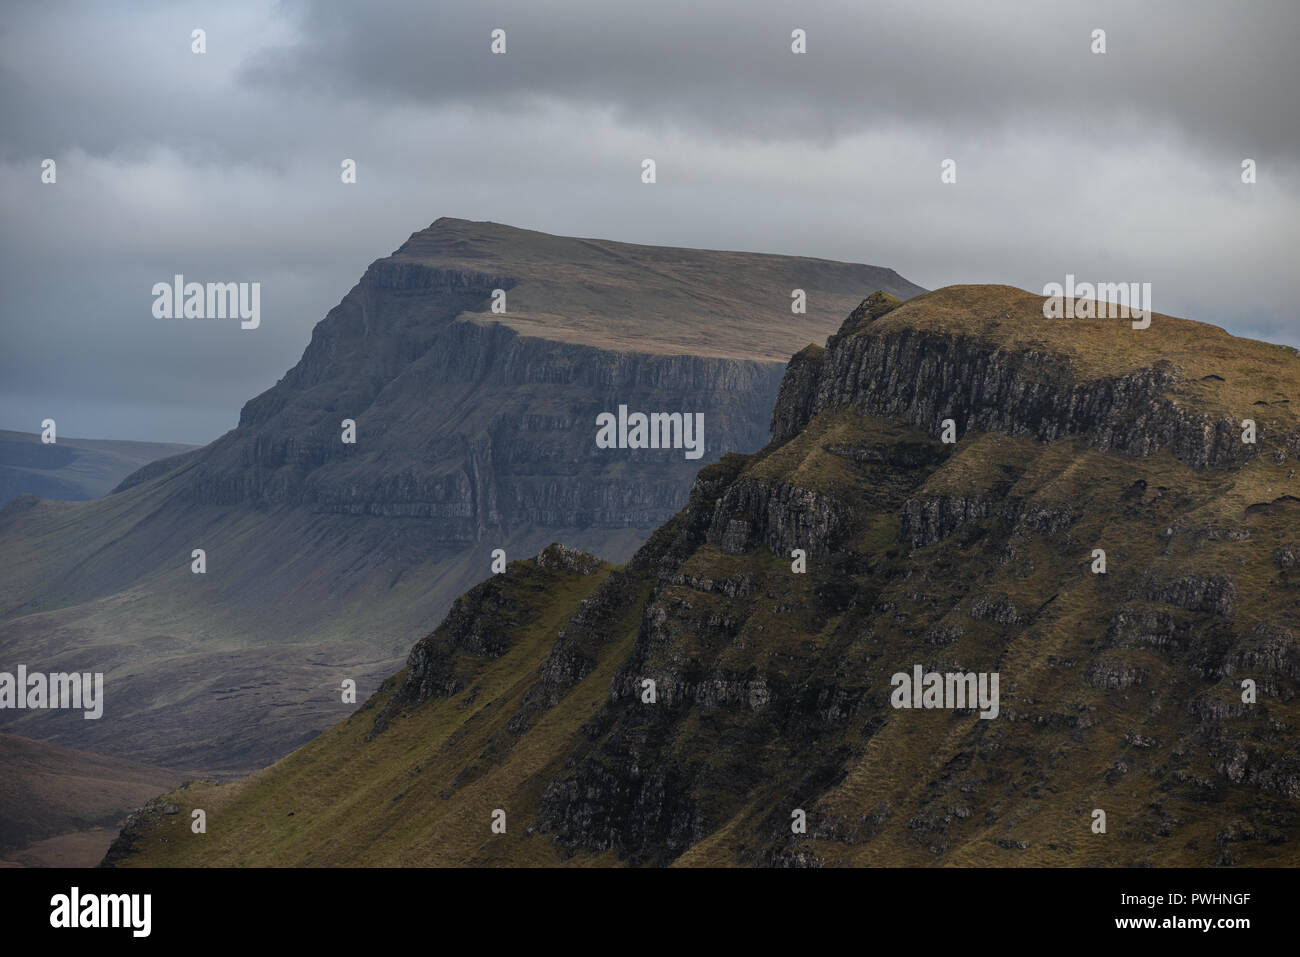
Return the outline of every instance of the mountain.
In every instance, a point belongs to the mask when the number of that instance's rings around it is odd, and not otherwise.
[[[155,460],[187,452],[196,447],[182,444],[69,438],[57,437],[55,443],[43,444],[39,435],[0,429],[0,506],[21,495],[70,501],[79,501],[97,498],[110,492],[126,477]]]
[[[181,783],[182,775],[160,768],[96,755],[8,734],[0,734],[0,827],[0,866],[18,865],[87,867],[99,862],[130,812],[158,793]]]
[[[105,862],[129,865],[1144,865],[1300,864],[1300,651],[1294,631],[1300,605],[1299,356],[1293,348],[1233,337],[1213,326],[1156,314],[1145,331],[1122,319],[1044,320],[1042,298],[1004,286],[955,286],[902,303],[881,293],[864,300],[823,347],[808,346],[789,363],[772,418],[772,442],[753,456],[730,454],[699,472],[688,502],[621,568],[557,544],[470,589],[392,678],[354,714],[273,766],[237,783],[192,786],[161,801],[208,811],[208,833],[194,836],[155,802],[133,815]],[[915,670],[976,677],[971,699],[926,703],[898,690]],[[972,699],[996,674],[1000,684],[992,702]],[[1254,420],[1256,442],[1243,442],[1244,419]]]
[[[351,711],[340,687],[356,680],[363,700],[464,590],[489,574],[496,548],[514,560],[559,539],[616,561],[626,560],[654,528],[684,506],[697,469],[726,452],[760,448],[786,358],[808,341],[825,339],[864,290],[881,286],[905,297],[922,290],[886,269],[795,257],[663,248],[559,237],[488,223],[441,219],[368,268],[360,281],[316,327],[301,359],[275,386],[245,404],[237,428],[200,450],[154,462],[124,480],[113,494],[89,504],[17,499],[0,512],[0,562],[12,569],[0,584],[0,657],[38,671],[103,671],[108,702],[102,721],[66,712],[4,712],[8,730],[104,754],[228,774],[265,766]],[[703,455],[693,460],[681,449],[598,449],[597,416],[632,410],[703,415]],[[807,294],[807,314],[791,313],[793,289]],[[193,550],[203,549],[206,572],[192,572]],[[355,444],[344,443],[344,419],[355,422]]]

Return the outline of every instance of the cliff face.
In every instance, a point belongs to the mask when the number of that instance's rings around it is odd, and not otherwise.
[[[1159,318],[1148,349],[1138,351],[1138,367],[1111,374],[1087,376],[1069,350],[1056,351],[1043,347],[1069,333],[1069,323],[1057,322],[1049,340],[1009,352],[998,333],[1002,325],[1032,319],[1039,298],[1013,295],[1000,317],[958,329],[904,324],[897,315],[874,324],[852,317],[828,343],[824,356],[819,356],[816,383],[798,377],[783,391],[773,417],[773,441],[787,441],[823,410],[851,408],[862,414],[898,418],[928,431],[936,431],[942,419],[953,418],[959,434],[981,431],[1028,435],[1041,442],[1077,435],[1099,450],[1143,457],[1166,449],[1195,469],[1241,463],[1266,451],[1281,460],[1300,456],[1300,438],[1290,418],[1260,432],[1255,444],[1243,443],[1238,420],[1270,409],[1269,401],[1255,401],[1236,409],[1237,416],[1186,406],[1186,393],[1178,388],[1183,378],[1172,360],[1158,351],[1166,341]],[[1072,331],[1083,337],[1102,329],[1106,338],[1142,336],[1144,330],[1125,330],[1117,320],[1081,324]],[[931,309],[962,303],[961,287],[926,301]]]
[[[239,429],[217,442],[186,476],[193,502],[198,505],[305,506],[318,513],[437,519],[439,541],[477,542],[521,523],[544,527],[653,527],[682,506],[694,471],[726,449],[757,449],[765,439],[764,419],[775,398],[783,367],[775,363],[713,357],[620,352],[524,336],[504,325],[457,318],[468,306],[483,306],[501,278],[405,267],[398,275],[408,285],[370,288],[370,274],[318,328],[300,364],[274,388],[245,405]],[[690,411],[704,414],[706,447],[703,460],[689,460],[681,450],[604,450],[595,446],[597,416],[623,404],[633,411]],[[417,312],[418,320],[402,325],[403,293],[433,289],[441,313]],[[340,439],[342,418],[356,421],[358,442],[345,445]],[[477,292],[457,294],[478,282]]]
[[[1300,760],[1297,756],[1300,583],[1295,574],[1300,508],[1293,456],[1300,363],[1294,352],[1168,317],[1155,317],[1147,339],[1125,325],[1044,321],[1039,298],[1003,287],[955,287],[900,304],[868,300],[827,344],[792,361],[773,418],[774,442],[753,456],[728,455],[699,473],[688,503],[620,569],[588,563],[561,571],[543,555],[476,587],[363,708],[224,805],[221,838],[191,844],[159,826],[136,835],[134,863],[563,863],[826,865],[1210,865],[1295,863],[1300,829]],[[896,708],[894,675],[929,671],[999,678],[996,709],[959,701],[939,708]],[[290,782],[357,760],[372,770],[365,802],[342,780],[305,803]],[[249,850],[256,829],[295,808],[309,817],[265,852]],[[1238,440],[1242,418],[1255,419],[1261,447],[1238,452],[1205,423],[1231,422]],[[957,442],[940,441],[943,417],[959,420]],[[509,813],[507,834],[489,830],[493,808]]]
[[[761,448],[786,357],[807,342],[824,340],[869,282],[908,296],[920,289],[880,267],[777,256],[650,247],[552,236],[493,224],[442,219],[366,270],[360,281],[316,327],[300,361],[272,388],[245,404],[236,428],[206,448],[149,464],[101,500],[76,506],[29,503],[0,512],[0,560],[15,571],[0,583],[0,652],[33,668],[103,670],[112,705],[102,722],[46,712],[6,712],[7,725],[28,735],[176,766],[230,772],[259,767],[308,739],[346,712],[339,688],[348,678],[369,694],[461,593],[490,574],[495,549],[513,560],[559,540],[614,560],[627,560],[653,529],[685,505],[696,471],[725,452]],[[704,454],[688,460],[683,449],[604,449],[595,444],[598,414],[630,411],[702,414]],[[807,312],[790,312],[795,287],[807,294]],[[194,549],[205,552],[206,572],[190,572]],[[344,419],[355,422],[355,442],[344,443]],[[505,312],[492,311],[500,289]]]
[[[438,540],[467,543],[522,523],[551,528],[596,526],[652,528],[681,507],[696,470],[726,451],[748,451],[762,446],[784,363],[766,349],[738,358],[735,344],[701,324],[675,353],[656,334],[696,314],[732,325],[746,304],[765,297],[764,313],[747,320],[777,342],[831,332],[829,319],[859,274],[888,271],[808,260],[598,244],[602,257],[551,267],[573,273],[573,290],[543,302],[547,261],[527,241],[538,236],[544,251],[582,241],[442,219],[386,259],[372,264],[360,282],[316,328],[301,361],[276,386],[244,405],[238,428],[205,450],[185,471],[183,484],[193,505],[246,506],[305,506],[319,513],[438,519]],[[621,405],[631,410],[703,413],[705,456],[687,460],[679,450],[602,450],[595,445],[596,417]],[[637,288],[626,273],[632,255],[644,257],[644,301],[644,322],[635,326],[636,308],[611,291],[614,314],[591,321],[591,287]],[[722,280],[730,268],[742,270],[744,295],[730,313],[721,311],[705,284]],[[801,279],[818,304],[813,317],[779,318],[790,310],[787,284]],[[698,292],[658,272],[686,266],[663,257],[682,256]],[[344,418],[357,422],[356,444],[340,441]],[[490,311],[495,289],[507,295],[504,314]],[[920,289],[895,276],[890,287],[909,295]],[[140,483],[134,475],[121,488]]]
[[[1295,528],[1296,419],[1287,407],[1300,377],[1295,356],[1250,344],[1204,377],[1256,390],[1261,398],[1193,404],[1200,370],[1158,355],[1150,366],[1094,377],[1072,349],[1008,351],[996,328],[1012,318],[1019,296],[942,290],[899,310],[852,316],[825,348],[792,361],[773,418],[773,446],[719,487],[702,481],[680,525],[692,554],[671,573],[661,567],[593,743],[579,743],[538,804],[538,824],[569,852],[613,850],[635,862],[712,861],[803,865],[846,862],[1225,863],[1286,859],[1300,823],[1300,768],[1294,749],[1297,584],[1270,568],[1270,544]],[[1002,720],[985,723],[966,710],[933,719],[888,707],[888,675],[916,662],[937,670],[1002,672]],[[961,443],[920,451],[944,418],[954,418]],[[795,547],[821,559],[802,581],[783,565]],[[659,677],[661,708],[637,706],[644,677]],[[1166,319],[1153,353],[1192,325]],[[788,819],[795,807],[807,810],[808,836],[792,834]],[[1098,807],[1110,814],[1112,839],[1088,828]],[[1243,443],[1239,421],[1257,417],[1258,444]],[[1115,332],[1077,327],[1033,331],[1087,337]],[[1096,546],[1110,550],[1104,575],[1088,567]],[[950,311],[943,326],[918,321],[926,310]],[[1243,678],[1269,692],[1244,704]],[[1259,380],[1258,353],[1274,361]]]

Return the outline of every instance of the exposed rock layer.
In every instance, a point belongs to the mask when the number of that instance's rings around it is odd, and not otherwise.
[[[822,341],[871,282],[905,297],[921,290],[887,269],[790,257],[658,248],[552,236],[486,223],[440,220],[376,263],[316,327],[300,361],[273,387],[244,405],[237,428],[204,449],[150,464],[122,482],[114,495],[82,506],[20,502],[0,514],[0,562],[13,569],[0,583],[0,653],[36,668],[105,671],[110,702],[102,722],[46,712],[6,712],[6,727],[81,747],[212,772],[259,767],[309,739],[347,710],[339,686],[348,678],[369,694],[458,595],[489,574],[495,548],[514,561],[558,540],[618,561],[631,555],[653,528],[684,506],[697,469],[724,453],[762,447],[785,358],[808,341]],[[622,405],[631,411],[702,413],[704,456],[688,460],[683,449],[598,449],[595,417]],[[808,313],[792,315],[789,295],[795,286],[807,291]],[[205,574],[190,573],[195,548],[206,552]],[[342,442],[344,419],[355,421],[356,443]],[[491,311],[497,289],[505,293],[505,313]]]

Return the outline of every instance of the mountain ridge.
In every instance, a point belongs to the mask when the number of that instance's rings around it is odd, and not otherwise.
[[[310,744],[248,780],[186,794],[187,806],[213,806],[214,834],[195,842],[148,810],[126,829],[111,862],[133,865],[894,865],[1184,866],[1294,864],[1300,831],[1300,767],[1294,747],[1300,697],[1300,653],[1291,624],[1300,608],[1300,497],[1294,477],[1290,396],[1300,394],[1300,357],[1260,342],[1220,339],[1223,350],[1190,361],[1173,346],[1197,333],[1187,321],[1156,315],[1147,331],[1042,319],[1042,298],[1004,287],[943,288],[905,305],[865,301],[827,342],[790,363],[772,419],[773,442],[749,456],[730,454],[699,471],[687,506],[656,530],[626,565],[560,575],[539,592],[533,559],[471,589],[365,705]],[[1001,675],[1001,707],[992,721],[970,708],[913,710],[894,707],[891,676],[913,670]],[[1220,444],[1218,424],[1259,410],[1262,450],[1236,455]],[[1069,412],[1041,434],[997,405],[1006,397]],[[1150,335],[1137,357],[1119,355],[1113,369],[1090,367],[1101,337]],[[1131,411],[1151,414],[1155,442],[1109,441]],[[1083,382],[1104,382],[1120,402],[1059,401]],[[1009,357],[1007,341],[1060,342],[1051,364],[1030,345]],[[947,338],[922,351],[899,346],[941,325]],[[1201,443],[1159,431],[1172,413]],[[960,420],[956,443],[941,442],[941,415]],[[1026,327],[996,332],[1018,308]],[[503,835],[490,827],[498,810],[511,821]],[[941,391],[913,402],[917,382]]]

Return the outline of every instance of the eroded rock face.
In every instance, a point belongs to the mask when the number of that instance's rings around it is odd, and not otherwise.
[[[1077,435],[1099,450],[1144,457],[1166,449],[1193,468],[1239,464],[1265,451],[1294,457],[1300,449],[1300,435],[1288,434],[1259,445],[1243,444],[1237,422],[1178,403],[1168,393],[1180,378],[1171,363],[1158,361],[1150,368],[1096,380],[1081,380],[1067,360],[1057,355],[1029,350],[1004,352],[985,339],[958,331],[944,333],[902,326],[883,331],[848,320],[840,334],[829,338],[824,354],[803,359],[779,394],[771,425],[772,441],[787,442],[819,412],[849,407],[865,415],[897,417],[932,433],[943,419],[953,418],[960,435],[980,431],[1026,434],[1042,442]]]
[[[728,553],[742,553],[759,544],[778,554],[788,554],[793,548],[801,548],[813,555],[822,555],[832,548],[850,518],[850,510],[830,496],[791,485],[762,482],[747,482],[734,485],[717,504],[707,540]]]
[[[811,345],[791,357],[785,372],[771,417],[771,434],[774,441],[785,441],[796,434],[813,417],[817,393],[817,385],[821,377],[825,356],[825,349],[818,345]]]
[[[1172,605],[1188,610],[1207,612],[1226,617],[1233,616],[1236,590],[1232,579],[1226,575],[1205,576],[1186,576],[1167,581],[1144,580],[1135,591],[1135,596]]]
[[[1223,670],[1227,674],[1259,672],[1278,672],[1300,681],[1300,646],[1296,643],[1292,629],[1278,624],[1261,622],[1252,629],[1248,639],[1240,643],[1234,650]]]
[[[515,610],[499,579],[491,577],[455,600],[444,621],[435,632],[416,644],[408,655],[405,672],[397,691],[376,719],[374,732],[381,731],[402,710],[432,698],[452,695],[464,688],[464,679],[456,666],[459,652],[478,657],[498,658],[508,650],[508,627],[511,611]]]
[[[377,262],[314,329],[299,362],[274,386],[244,404],[237,427],[204,449],[155,463],[123,480],[114,493],[80,508],[77,522],[50,522],[53,506],[16,507],[0,516],[0,564],[21,564],[34,547],[42,556],[41,572],[0,580],[0,647],[16,661],[82,640],[118,690],[114,724],[60,721],[57,715],[24,711],[21,731],[77,747],[128,753],[173,766],[239,772],[269,763],[338,719],[338,696],[303,693],[328,666],[372,689],[467,589],[488,574],[487,554],[501,546],[513,560],[557,540],[621,562],[684,506],[699,468],[728,452],[751,452],[766,444],[771,411],[788,354],[833,332],[869,282],[906,296],[922,291],[887,269],[786,257],[644,247],[550,236],[493,224],[441,220]],[[622,405],[632,412],[702,415],[704,455],[687,459],[685,449],[603,449],[596,446],[597,417]],[[809,310],[792,321],[774,321],[769,308],[797,286],[808,291]],[[201,546],[209,556],[208,578],[191,579],[185,557]],[[232,650],[218,665],[210,657],[217,636]],[[59,609],[33,628],[29,611]],[[344,419],[354,422],[356,443],[344,443]],[[497,289],[506,295],[505,312],[493,312]],[[165,656],[141,640],[166,642]]]
[[[1294,795],[1300,763],[1286,749],[1287,732],[1241,698],[1240,679],[1249,673],[1269,702],[1295,697],[1296,649],[1290,629],[1258,619],[1270,610],[1245,604],[1234,571],[1205,557],[1231,547],[1238,568],[1247,549],[1272,567],[1292,568],[1291,551],[1256,544],[1263,512],[1215,512],[1216,485],[1172,489],[1140,475],[1134,462],[1166,449],[1192,470],[1246,467],[1255,457],[1232,425],[1165,397],[1177,374],[1165,366],[1086,383],[1051,354],[999,354],[977,339],[904,329],[877,332],[866,303],[824,351],[809,350],[792,360],[774,412],[772,455],[787,456],[796,439],[806,451],[783,476],[766,466],[725,475],[706,469],[671,538],[685,565],[650,543],[637,558],[654,574],[631,648],[610,685],[610,698],[541,800],[537,823],[569,853],[613,850],[633,863],[666,863],[734,814],[748,814],[739,862],[801,867],[848,859],[831,846],[915,846],[911,859],[944,859],[969,838],[968,820],[997,823],[990,795],[1023,806],[976,767],[1016,767],[1036,798],[1074,742],[1106,740],[1109,758],[1071,787],[1130,788],[1138,769],[1184,787],[1192,780],[1209,802],[1164,809],[1128,826],[1152,840],[1178,833],[1185,815],[1250,814],[1251,794]],[[1003,670],[1003,720],[974,724],[949,767],[926,766],[924,784],[891,786],[892,801],[909,792],[907,815],[847,813],[835,787],[850,769],[837,728],[857,728],[866,739],[904,721],[888,704],[887,675],[912,663],[966,671],[973,656]],[[990,431],[1029,437],[1040,446],[1002,445],[1008,460],[981,471],[978,461],[960,460],[970,492],[920,491],[951,462],[933,439],[878,431],[878,418],[930,428],[943,417],[956,417],[962,436]],[[1105,495],[1084,492],[1095,479],[1081,474],[1075,497],[1022,481],[1039,450],[1060,441],[1109,454],[1115,470]],[[1020,670],[1032,656],[994,664],[1009,646],[1051,648],[1033,675]],[[1099,527],[1110,550],[1110,574],[1092,574],[1087,557]],[[837,467],[834,485],[817,485],[819,453],[848,463],[858,486]],[[792,548],[806,549],[812,569],[806,591],[786,568]],[[807,809],[807,837],[791,836],[788,814],[795,807]],[[1034,843],[1010,832],[992,842],[1001,851],[1025,850]],[[835,441],[810,440],[828,416],[840,416]],[[1194,505],[1217,517],[1184,527],[1183,512]],[[844,413],[862,414],[861,436],[846,438]],[[759,811],[739,809],[756,788],[766,795]],[[1234,811],[1214,810],[1229,792],[1240,797]],[[890,774],[890,759],[869,762],[875,774]],[[647,678],[653,680],[658,703],[644,702]],[[1065,749],[1047,758],[1048,740]],[[700,560],[703,549],[724,558]]]
[[[1141,684],[1147,680],[1148,675],[1143,669],[1126,665],[1121,661],[1112,659],[1108,660],[1103,659],[1094,662],[1089,675],[1090,682],[1094,688],[1107,689],[1122,689]]]
[[[238,429],[219,440],[184,476],[195,504],[308,507],[317,513],[439,520],[446,541],[470,543],[509,525],[654,527],[684,505],[693,472],[725,451],[750,451],[763,444],[766,422],[782,373],[780,364],[705,357],[634,354],[522,336],[507,327],[457,319],[465,310],[480,309],[503,279],[406,264],[384,266],[381,261],[317,329],[301,361],[277,386],[245,405]],[[706,456],[688,461],[681,450],[600,450],[595,445],[596,417],[621,405],[636,409],[703,413]],[[343,418],[356,420],[359,439],[353,446],[340,442]]]
[[[1177,651],[1186,647],[1190,639],[1191,626],[1189,622],[1166,611],[1143,609],[1120,609],[1113,614],[1108,637],[1117,647],[1147,648],[1163,651]]]

